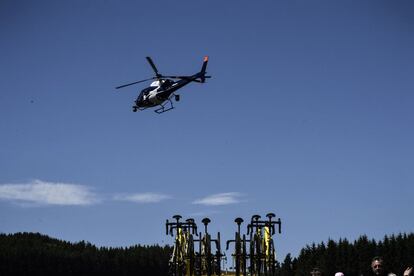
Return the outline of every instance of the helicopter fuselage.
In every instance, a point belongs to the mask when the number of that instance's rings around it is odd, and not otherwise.
[[[164,79],[159,81],[155,81],[148,87],[142,90],[137,98],[135,102],[137,108],[141,110],[159,105],[161,105],[166,101],[170,100],[170,99],[174,94],[174,92],[192,82],[197,80],[197,78],[200,78],[200,74],[198,72],[197,74],[183,78],[179,81],[175,81],[168,79]]]

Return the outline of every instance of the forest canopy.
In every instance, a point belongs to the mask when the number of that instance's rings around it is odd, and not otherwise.
[[[146,245],[138,245],[117,248],[97,247],[88,242],[82,241],[74,243],[60,240],[38,233],[18,233],[14,234],[0,234],[0,275],[16,275],[23,274],[27,275],[41,273],[45,275],[92,275],[96,274],[115,275],[145,275],[160,276],[168,275],[168,262],[172,250],[172,246]],[[334,275],[336,271],[341,271],[348,275],[369,275],[371,259],[375,256],[382,256],[386,262],[388,270],[400,274],[409,265],[414,264],[414,233],[404,234],[385,236],[382,240],[376,241],[364,235],[352,242],[346,239],[330,240],[317,244],[307,245],[302,249],[297,257],[293,257],[288,253],[282,262],[277,263],[277,275],[288,276],[308,275],[312,268],[316,266],[320,268],[324,275]]]

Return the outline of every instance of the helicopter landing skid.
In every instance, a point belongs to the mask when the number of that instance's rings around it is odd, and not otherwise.
[[[173,102],[172,103],[171,98],[170,100],[169,98],[165,104],[161,104],[159,109],[153,110],[158,114],[160,114],[170,110],[174,109]]]
[[[140,107],[139,107],[135,105],[135,106],[132,107],[133,111],[132,109],[133,112],[141,111],[147,109],[147,107],[144,108]]]

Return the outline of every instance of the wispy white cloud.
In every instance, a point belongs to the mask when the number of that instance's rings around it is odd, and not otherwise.
[[[209,211],[199,212],[190,213],[186,216],[189,217],[205,217],[214,215],[215,214],[219,214],[223,212],[216,210],[207,210]]]
[[[222,193],[210,195],[200,199],[193,201],[193,204],[197,204],[213,206],[224,205],[240,203],[241,201],[242,194],[237,192],[229,192],[227,193]]]
[[[165,194],[149,193],[138,193],[136,194],[118,195],[114,196],[115,201],[116,200],[123,201],[128,201],[138,203],[157,203],[167,199],[171,198],[171,196]]]
[[[46,205],[90,205],[99,202],[97,196],[86,186],[73,184],[49,182],[39,180],[35,180],[28,183],[22,184],[0,184],[0,200],[4,200],[13,201],[25,204]]]

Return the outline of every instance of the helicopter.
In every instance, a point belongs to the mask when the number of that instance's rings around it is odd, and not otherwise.
[[[179,89],[192,82],[204,83],[206,79],[212,77],[206,75],[206,69],[208,61],[208,56],[204,57],[201,69],[201,71],[189,76],[165,76],[160,74],[151,57],[145,57],[155,73],[154,77],[126,84],[116,87],[118,89],[155,79],[150,85],[150,86],[143,89],[138,96],[133,107],[133,112],[137,112],[139,110],[144,110],[148,108],[157,107],[154,111],[159,114],[170,110],[174,108],[172,99],[173,97],[177,103],[180,99],[180,95],[175,93]]]

